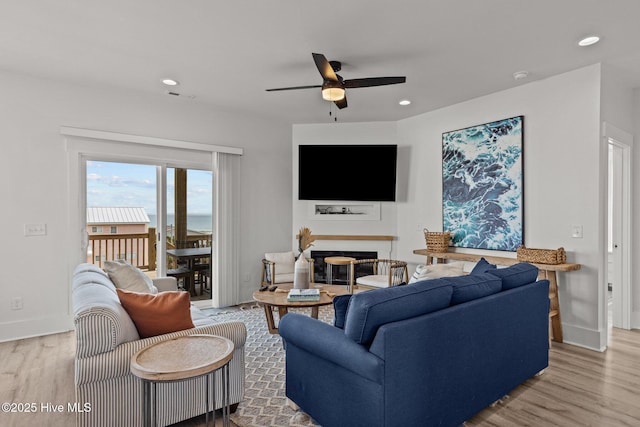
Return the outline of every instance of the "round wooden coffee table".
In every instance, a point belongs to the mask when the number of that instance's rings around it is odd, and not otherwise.
[[[228,427],[230,423],[229,396],[229,363],[233,357],[234,346],[233,342],[226,338],[214,335],[199,334],[179,337],[158,342],[150,345],[138,351],[131,359],[130,365],[131,373],[144,381],[144,426],[157,425],[156,414],[156,383],[161,382],[170,382],[181,381],[205,375],[206,391],[206,410],[205,423],[209,426],[209,414],[210,374],[215,378],[216,371],[221,370],[223,378],[222,395],[223,406],[222,410],[223,426]],[[214,410],[213,415],[213,422],[215,426],[215,385],[213,391]]]
[[[277,307],[280,320],[281,318],[288,313],[288,309],[292,307],[311,307],[311,317],[318,319],[319,306],[329,305],[333,303],[333,298],[338,295],[344,295],[350,293],[345,286],[320,284],[310,283],[310,288],[314,287],[321,289],[319,301],[299,301],[293,302],[287,301],[287,297],[289,290],[293,288],[293,283],[285,283],[283,284],[277,284],[278,288],[272,292],[268,290],[262,291],[256,290],[253,294],[254,300],[260,302],[264,309],[268,327],[271,334],[278,334],[278,329],[273,318],[273,307]]]

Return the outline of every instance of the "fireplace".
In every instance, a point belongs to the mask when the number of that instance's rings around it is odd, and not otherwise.
[[[326,283],[327,267],[324,261],[325,257],[338,256],[351,257],[357,259],[373,259],[377,258],[377,252],[373,251],[346,251],[324,250],[321,251],[311,250],[311,256],[314,260],[314,283]],[[349,265],[337,265],[333,267],[333,284],[344,285],[348,285],[349,281],[348,273],[349,269]],[[363,266],[356,266],[356,274],[359,276],[372,273],[369,271],[360,271],[363,269],[371,269]]]

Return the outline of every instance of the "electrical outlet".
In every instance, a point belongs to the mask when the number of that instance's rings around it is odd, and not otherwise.
[[[47,233],[46,228],[46,224],[44,223],[35,223],[31,224],[24,224],[24,236],[45,236]]]
[[[14,310],[19,310],[23,309],[23,298],[21,297],[13,297],[11,300],[11,309]]]

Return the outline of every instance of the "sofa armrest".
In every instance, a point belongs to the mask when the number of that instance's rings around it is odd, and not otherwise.
[[[221,336],[229,339],[233,342],[235,347],[234,352],[240,351],[244,352],[244,347],[246,340],[246,325],[242,322],[226,322],[203,326],[148,338],[127,342],[120,345],[112,351],[85,358],[75,358],[75,381],[76,385],[96,382],[130,375],[130,364],[132,356],[138,351],[147,346],[158,342],[182,336],[198,334],[211,334]]]
[[[295,346],[315,356],[333,363],[360,376],[375,382],[380,383],[383,377],[384,361],[378,357],[369,352],[367,348],[358,344],[346,336],[342,330],[326,323],[298,313],[289,313],[280,320],[279,327],[279,334],[283,338],[285,347],[290,345]]]
[[[152,279],[154,285],[158,290],[159,292],[170,291],[178,291],[177,280],[175,277],[159,277]]]

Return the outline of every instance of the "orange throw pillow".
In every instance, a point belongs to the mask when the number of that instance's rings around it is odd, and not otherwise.
[[[189,293],[182,291],[171,291],[154,294],[141,293],[123,290],[116,288],[121,303],[133,321],[141,338],[145,338],[188,329],[195,328],[191,317]]]

